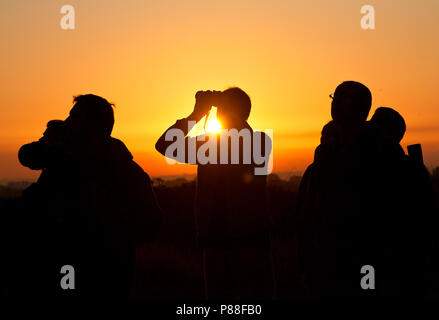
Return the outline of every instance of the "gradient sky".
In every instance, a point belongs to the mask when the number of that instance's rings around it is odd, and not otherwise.
[[[65,119],[71,106],[73,95],[91,93],[103,96],[116,104],[113,136],[124,141],[140,165],[152,176],[196,172],[190,165],[168,165],[163,157],[154,150],[154,142],[168,126],[191,112],[196,90],[221,90],[231,86],[239,86],[251,96],[253,105],[249,122],[255,129],[274,129],[274,171],[301,171],[311,162],[314,148],[318,145],[321,127],[330,119],[330,94],[343,80],[357,80],[367,85],[373,93],[372,113],[379,106],[395,107],[405,118],[409,128],[402,144],[423,143],[425,163],[430,167],[439,165],[439,91],[437,87],[439,64],[439,0],[364,1],[350,0],[269,0],[228,0],[220,1],[172,0],[124,1],[106,0],[60,1],[0,0],[0,31],[1,35],[0,66],[0,179],[35,177],[38,173],[19,166],[16,154],[20,145],[38,139],[49,119]],[[376,13],[376,30],[362,30],[360,26],[360,7],[365,4],[374,5]],[[60,8],[65,4],[73,5],[76,12],[76,29],[67,31],[60,28]]]

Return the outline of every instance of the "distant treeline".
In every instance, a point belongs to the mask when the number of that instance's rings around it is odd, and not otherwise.
[[[274,188],[281,188],[283,191],[296,192],[300,183],[302,176],[294,174],[285,179],[285,174],[272,173],[268,177],[268,186]],[[6,199],[20,197],[23,190],[33,182],[28,180],[20,180],[18,181],[10,181],[0,185],[0,198]],[[156,188],[161,188],[165,187],[169,188],[180,187],[186,184],[195,184],[194,178],[187,176],[176,176],[171,178],[157,177],[152,179],[153,186]],[[431,177],[433,185],[436,191],[439,192],[439,167],[435,167],[431,172]]]

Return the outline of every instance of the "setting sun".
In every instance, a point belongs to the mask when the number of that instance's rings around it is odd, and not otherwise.
[[[221,125],[219,121],[216,119],[209,119],[206,125],[206,132],[217,133],[219,133],[221,129]]]

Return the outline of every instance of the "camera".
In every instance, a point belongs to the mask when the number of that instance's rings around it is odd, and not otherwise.
[[[69,136],[67,127],[65,121],[61,120],[52,120],[47,123],[47,128],[43,135],[43,139],[45,143],[52,144],[61,144],[65,143],[68,139],[68,135]]]

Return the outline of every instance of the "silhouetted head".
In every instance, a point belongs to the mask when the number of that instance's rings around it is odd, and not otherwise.
[[[73,133],[78,136],[82,136],[88,138],[106,139],[110,138],[114,123],[114,119],[113,104],[111,104],[104,98],[91,94],[75,96],[73,100],[74,105],[70,112],[69,117],[65,120],[66,124]]]
[[[406,125],[404,120],[402,116],[395,110],[391,108],[383,107],[379,107],[375,112],[370,121],[371,125],[375,127],[383,137],[387,139],[393,143],[399,143],[402,139],[405,133],[406,129]]]
[[[358,82],[352,81],[345,81],[338,86],[331,98],[333,98],[331,109],[331,115],[334,121],[339,125],[343,127],[355,127],[366,121],[371,107],[372,96],[370,90],[364,85]]]
[[[223,128],[231,128],[235,127],[240,126],[245,123],[249,116],[251,108],[251,101],[249,96],[241,89],[237,87],[229,88],[222,92],[221,100],[221,104],[218,108],[217,113],[217,118],[221,123]]]

